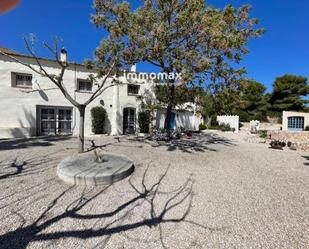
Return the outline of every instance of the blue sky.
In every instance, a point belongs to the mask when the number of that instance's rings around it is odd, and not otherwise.
[[[249,78],[252,78],[266,85],[270,91],[272,83],[276,77],[287,73],[303,75],[309,78],[309,29],[308,25],[309,11],[309,0],[207,0],[208,4],[221,8],[230,3],[236,6],[240,6],[248,3],[252,5],[252,16],[260,19],[260,26],[264,27],[267,31],[262,38],[250,41],[249,46],[250,54],[246,56],[242,63],[247,69]],[[22,37],[30,33],[34,33],[37,37],[39,41],[51,41],[53,36],[60,36],[63,40],[63,44],[69,52],[69,57],[71,61],[80,62],[87,58],[92,58],[93,51],[105,34],[102,29],[97,29],[90,23],[90,16],[93,11],[92,6],[92,0],[55,0],[51,1],[33,0],[22,0],[20,5],[12,11],[0,16],[0,46],[8,47],[20,52],[25,52]],[[147,65],[139,65],[138,71],[149,71],[152,69]],[[46,51],[42,50],[38,44],[37,49],[37,53],[42,56],[47,56]],[[135,7],[142,1],[136,0],[131,0],[132,5]]]

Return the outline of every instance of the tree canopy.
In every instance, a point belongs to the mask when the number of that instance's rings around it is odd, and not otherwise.
[[[309,101],[303,98],[309,94],[309,87],[308,82],[306,77],[294,75],[287,74],[276,79],[273,85],[273,92],[271,95],[270,101],[272,106],[271,108],[273,112],[281,113],[283,111],[302,111],[306,110],[306,105]]]
[[[230,4],[222,10],[206,5],[205,0],[145,0],[143,5],[133,10],[128,2],[112,0],[96,0],[93,21],[97,27],[102,27],[108,32],[109,36],[104,38],[96,52],[97,62],[101,68],[108,67],[109,62],[116,60],[118,67],[126,67],[135,63],[143,61],[158,67],[161,72],[171,73],[176,72],[181,74],[182,78],[179,84],[187,84],[194,81],[198,76],[203,75],[214,83],[217,78],[229,79],[229,74],[241,71],[230,66],[231,62],[239,63],[244,55],[248,53],[247,43],[250,38],[258,37],[263,33],[263,29],[256,29],[257,19],[249,18],[250,7],[246,5],[236,9]],[[169,122],[170,113],[175,104],[175,80],[168,80],[165,94],[168,102],[167,108],[166,127]]]
[[[117,58],[119,63],[123,66],[141,61],[146,61],[168,72],[181,72],[185,81],[192,79],[194,73],[204,72],[218,66],[223,61],[228,60],[239,62],[244,54],[248,52],[246,46],[248,39],[259,36],[263,31],[262,29],[254,29],[259,20],[249,18],[250,7],[247,5],[237,9],[230,5],[221,10],[207,6],[204,0],[164,0],[145,0],[144,5],[132,11],[129,2],[111,0],[95,0],[95,7],[96,12],[93,18],[94,24],[98,27],[102,27],[109,32],[109,36],[103,39],[96,53],[99,59],[103,57]],[[100,60],[106,62],[109,60]]]
[[[241,81],[239,91],[239,97],[240,103],[238,113],[241,121],[245,121],[256,120],[265,121],[267,118],[267,112],[270,106],[267,100],[267,96],[265,95],[266,87],[262,84],[258,82],[253,80],[246,79]]]

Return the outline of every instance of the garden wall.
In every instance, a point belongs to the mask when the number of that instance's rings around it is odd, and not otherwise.
[[[265,122],[261,123],[260,122],[260,126],[259,130],[274,131],[279,131],[282,126],[281,124],[272,123],[268,123]],[[245,131],[250,131],[250,123],[248,122],[241,122],[242,126],[240,129],[240,130]]]
[[[236,133],[240,132],[239,131],[239,116],[238,116],[234,115],[236,116],[217,116],[217,122],[220,124],[229,124],[231,128],[234,128]]]
[[[278,140],[287,142],[291,142],[295,145],[296,149],[302,150],[305,151],[309,151],[309,131],[298,132],[286,131],[269,131],[268,133],[268,137],[273,140]]]

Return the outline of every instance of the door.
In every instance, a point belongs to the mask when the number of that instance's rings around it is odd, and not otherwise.
[[[135,133],[136,129],[136,112],[135,108],[124,108],[123,113],[123,133],[126,134],[131,134]]]
[[[64,134],[68,134],[72,133],[72,108],[70,107],[66,107],[46,106],[37,106],[37,113],[38,135],[49,135]]]
[[[169,129],[175,129],[175,113],[173,112],[171,112],[170,118]]]
[[[55,109],[47,107],[40,109],[40,134],[48,135],[51,134],[55,134],[56,132],[56,118]]]
[[[72,131],[72,110],[70,109],[60,109],[59,107],[58,112],[58,129],[57,133],[60,134],[64,134],[71,133]]]
[[[304,117],[299,117],[296,116],[292,117],[288,117],[288,130],[293,131],[303,131],[304,129]]]

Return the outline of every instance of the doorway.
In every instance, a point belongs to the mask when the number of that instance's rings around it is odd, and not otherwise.
[[[175,119],[175,114],[176,113],[172,112],[171,111],[170,116],[169,129],[174,130],[176,126]]]
[[[123,134],[134,134],[136,131],[136,109],[134,108],[124,108],[123,111]]]

